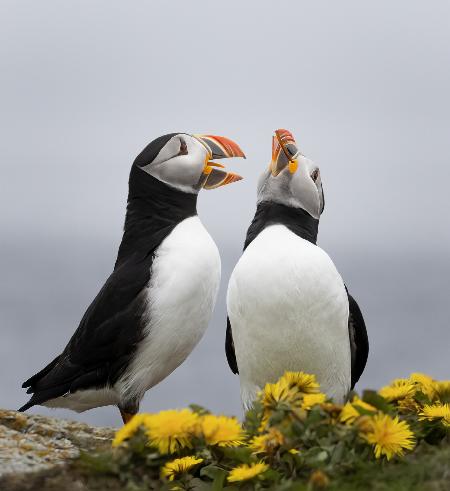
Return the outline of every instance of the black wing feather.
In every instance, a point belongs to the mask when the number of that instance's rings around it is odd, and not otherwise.
[[[33,396],[20,410],[24,410],[34,405],[82,388],[95,388],[114,383],[120,376],[134,354],[136,347],[143,335],[143,315],[147,299],[145,290],[150,280],[151,269],[156,250],[162,242],[181,221],[196,214],[197,195],[179,191],[151,176],[140,168],[142,161],[151,161],[173,133],[155,140],[138,157],[130,172],[128,202],[123,236],[114,270],[84,315],[79,326],[61,355],[23,384]]]
[[[32,386],[36,381],[37,380],[45,375],[56,365],[60,358],[59,354],[56,358],[40,371],[31,377],[22,384],[22,388],[26,388]],[[32,392],[30,390],[26,392],[28,393]]]
[[[227,318],[227,323],[226,336],[225,347],[226,355],[229,366],[231,370],[234,374],[239,374],[237,362],[232,334],[231,324],[228,315]]]
[[[33,395],[29,402],[19,410],[25,410],[32,406],[77,390],[90,387],[101,387],[114,383],[124,370],[134,352],[136,346],[142,337],[142,319],[145,307],[145,288],[149,283],[152,257],[139,257],[135,255],[118,265],[85,313],[78,328],[61,354],[46,367],[28,380],[24,384]]]
[[[360,378],[365,368],[367,362],[369,350],[369,344],[367,332],[363,316],[361,311],[355,299],[347,292],[349,303],[349,316],[348,325],[351,350],[351,388],[352,390]]]

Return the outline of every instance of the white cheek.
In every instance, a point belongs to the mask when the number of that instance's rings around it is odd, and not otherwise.
[[[296,204],[304,209],[314,217],[319,219],[320,200],[318,191],[316,186],[309,176],[305,173],[302,175],[295,176],[292,181],[291,186],[292,196]]]
[[[180,146],[180,141],[179,137],[173,137],[160,151],[156,157],[153,161],[151,165],[156,166],[168,160],[179,152]]]
[[[192,193],[198,193],[197,185],[203,171],[204,164],[197,161],[193,162],[191,155],[184,155],[182,156],[175,157],[165,162],[155,165],[148,166],[145,171],[157,179],[173,187],[185,192]]]
[[[160,177],[175,183],[189,184],[192,185],[196,184],[200,178],[201,173],[203,169],[203,165],[192,161],[193,160],[191,155],[185,155],[170,159],[169,161],[162,163],[159,167],[159,171]]]

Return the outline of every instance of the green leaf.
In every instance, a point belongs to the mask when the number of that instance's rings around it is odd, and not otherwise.
[[[224,456],[231,460],[240,462],[241,463],[250,463],[251,461],[252,450],[247,447],[224,447],[222,449]]]
[[[201,416],[204,415],[211,414],[211,412],[202,406],[195,404],[190,404],[188,407],[195,413]]]
[[[388,403],[383,397],[373,390],[364,390],[362,400],[370,404],[376,408],[384,412],[389,414],[393,412],[393,406]]]
[[[200,476],[205,476],[211,479],[211,480],[215,480],[218,475],[222,475],[222,474],[226,475],[226,471],[222,468],[216,465],[212,464],[201,468],[200,472]]]
[[[254,405],[251,409],[246,412],[244,421],[243,426],[247,433],[253,436],[257,433],[261,424],[262,414],[262,406],[260,402],[256,401]]]
[[[211,491],[215,488],[212,487],[210,482],[201,481],[203,480],[196,478],[194,478],[189,481],[188,487],[185,489],[188,489],[192,491]]]
[[[223,485],[225,481],[227,475],[227,471],[215,465],[211,464],[201,469],[200,474],[201,476],[205,476],[213,480],[213,482],[210,486],[211,491],[223,491]]]
[[[91,455],[84,451],[81,451],[78,460],[78,464],[85,468],[98,473],[114,473],[118,472],[118,467],[112,456],[110,452],[101,453]]]
[[[342,460],[343,455],[345,450],[345,445],[343,441],[339,441],[341,442],[338,442],[333,451],[331,455],[331,463],[333,464],[337,463]]]
[[[264,479],[270,481],[279,481],[281,477],[280,473],[273,469],[269,469],[263,473]]]

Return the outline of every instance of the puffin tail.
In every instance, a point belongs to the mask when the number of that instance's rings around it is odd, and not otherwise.
[[[18,409],[19,412],[23,412],[27,410],[36,404],[40,404],[53,396],[52,391],[47,388],[43,387],[38,388],[37,385],[41,380],[50,373],[57,364],[61,357],[59,354],[57,357],[40,371],[31,377],[22,384],[22,388],[27,388],[26,394],[32,394],[32,395],[28,402]]]
[[[31,377],[22,384],[22,388],[25,388],[30,387],[33,385],[40,379],[49,373],[56,365],[60,359],[62,355],[58,355],[55,359],[46,366],[40,371]]]
[[[33,406],[35,405],[32,401],[32,399],[29,400],[29,401],[16,411],[23,412],[27,410]]]

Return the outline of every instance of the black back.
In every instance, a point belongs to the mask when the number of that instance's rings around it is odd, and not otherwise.
[[[179,191],[165,184],[143,171],[140,167],[156,156],[160,149],[173,134],[160,137],[156,148],[153,141],[137,158],[130,172],[128,203],[123,236],[114,269],[112,273],[85,313],[77,329],[62,353],[46,367],[23,384],[33,396],[20,410],[25,410],[34,405],[79,389],[98,388],[113,384],[121,375],[129,363],[143,334],[144,325],[143,318],[147,296],[146,288],[149,284],[153,260],[157,249],[161,243],[181,221],[196,214],[197,195]]]
[[[355,299],[349,294],[347,289],[347,293],[349,301],[349,318],[348,322],[350,342],[351,352],[351,389],[353,389],[360,378],[365,368],[367,362],[369,351],[369,344],[367,332],[364,319],[361,311]]]
[[[294,208],[274,202],[260,202],[258,206],[253,220],[248,230],[244,246],[244,251],[248,246],[266,227],[276,224],[282,224],[298,236],[314,244],[317,242],[319,220],[315,219],[304,210],[299,208]],[[367,361],[369,346],[366,328],[360,308],[354,298],[349,295],[347,290],[349,302],[349,319],[348,323],[351,349],[351,389],[356,383],[364,370]],[[227,325],[225,345],[226,357],[231,370],[235,375],[239,373],[235,352],[231,324],[227,316]]]

